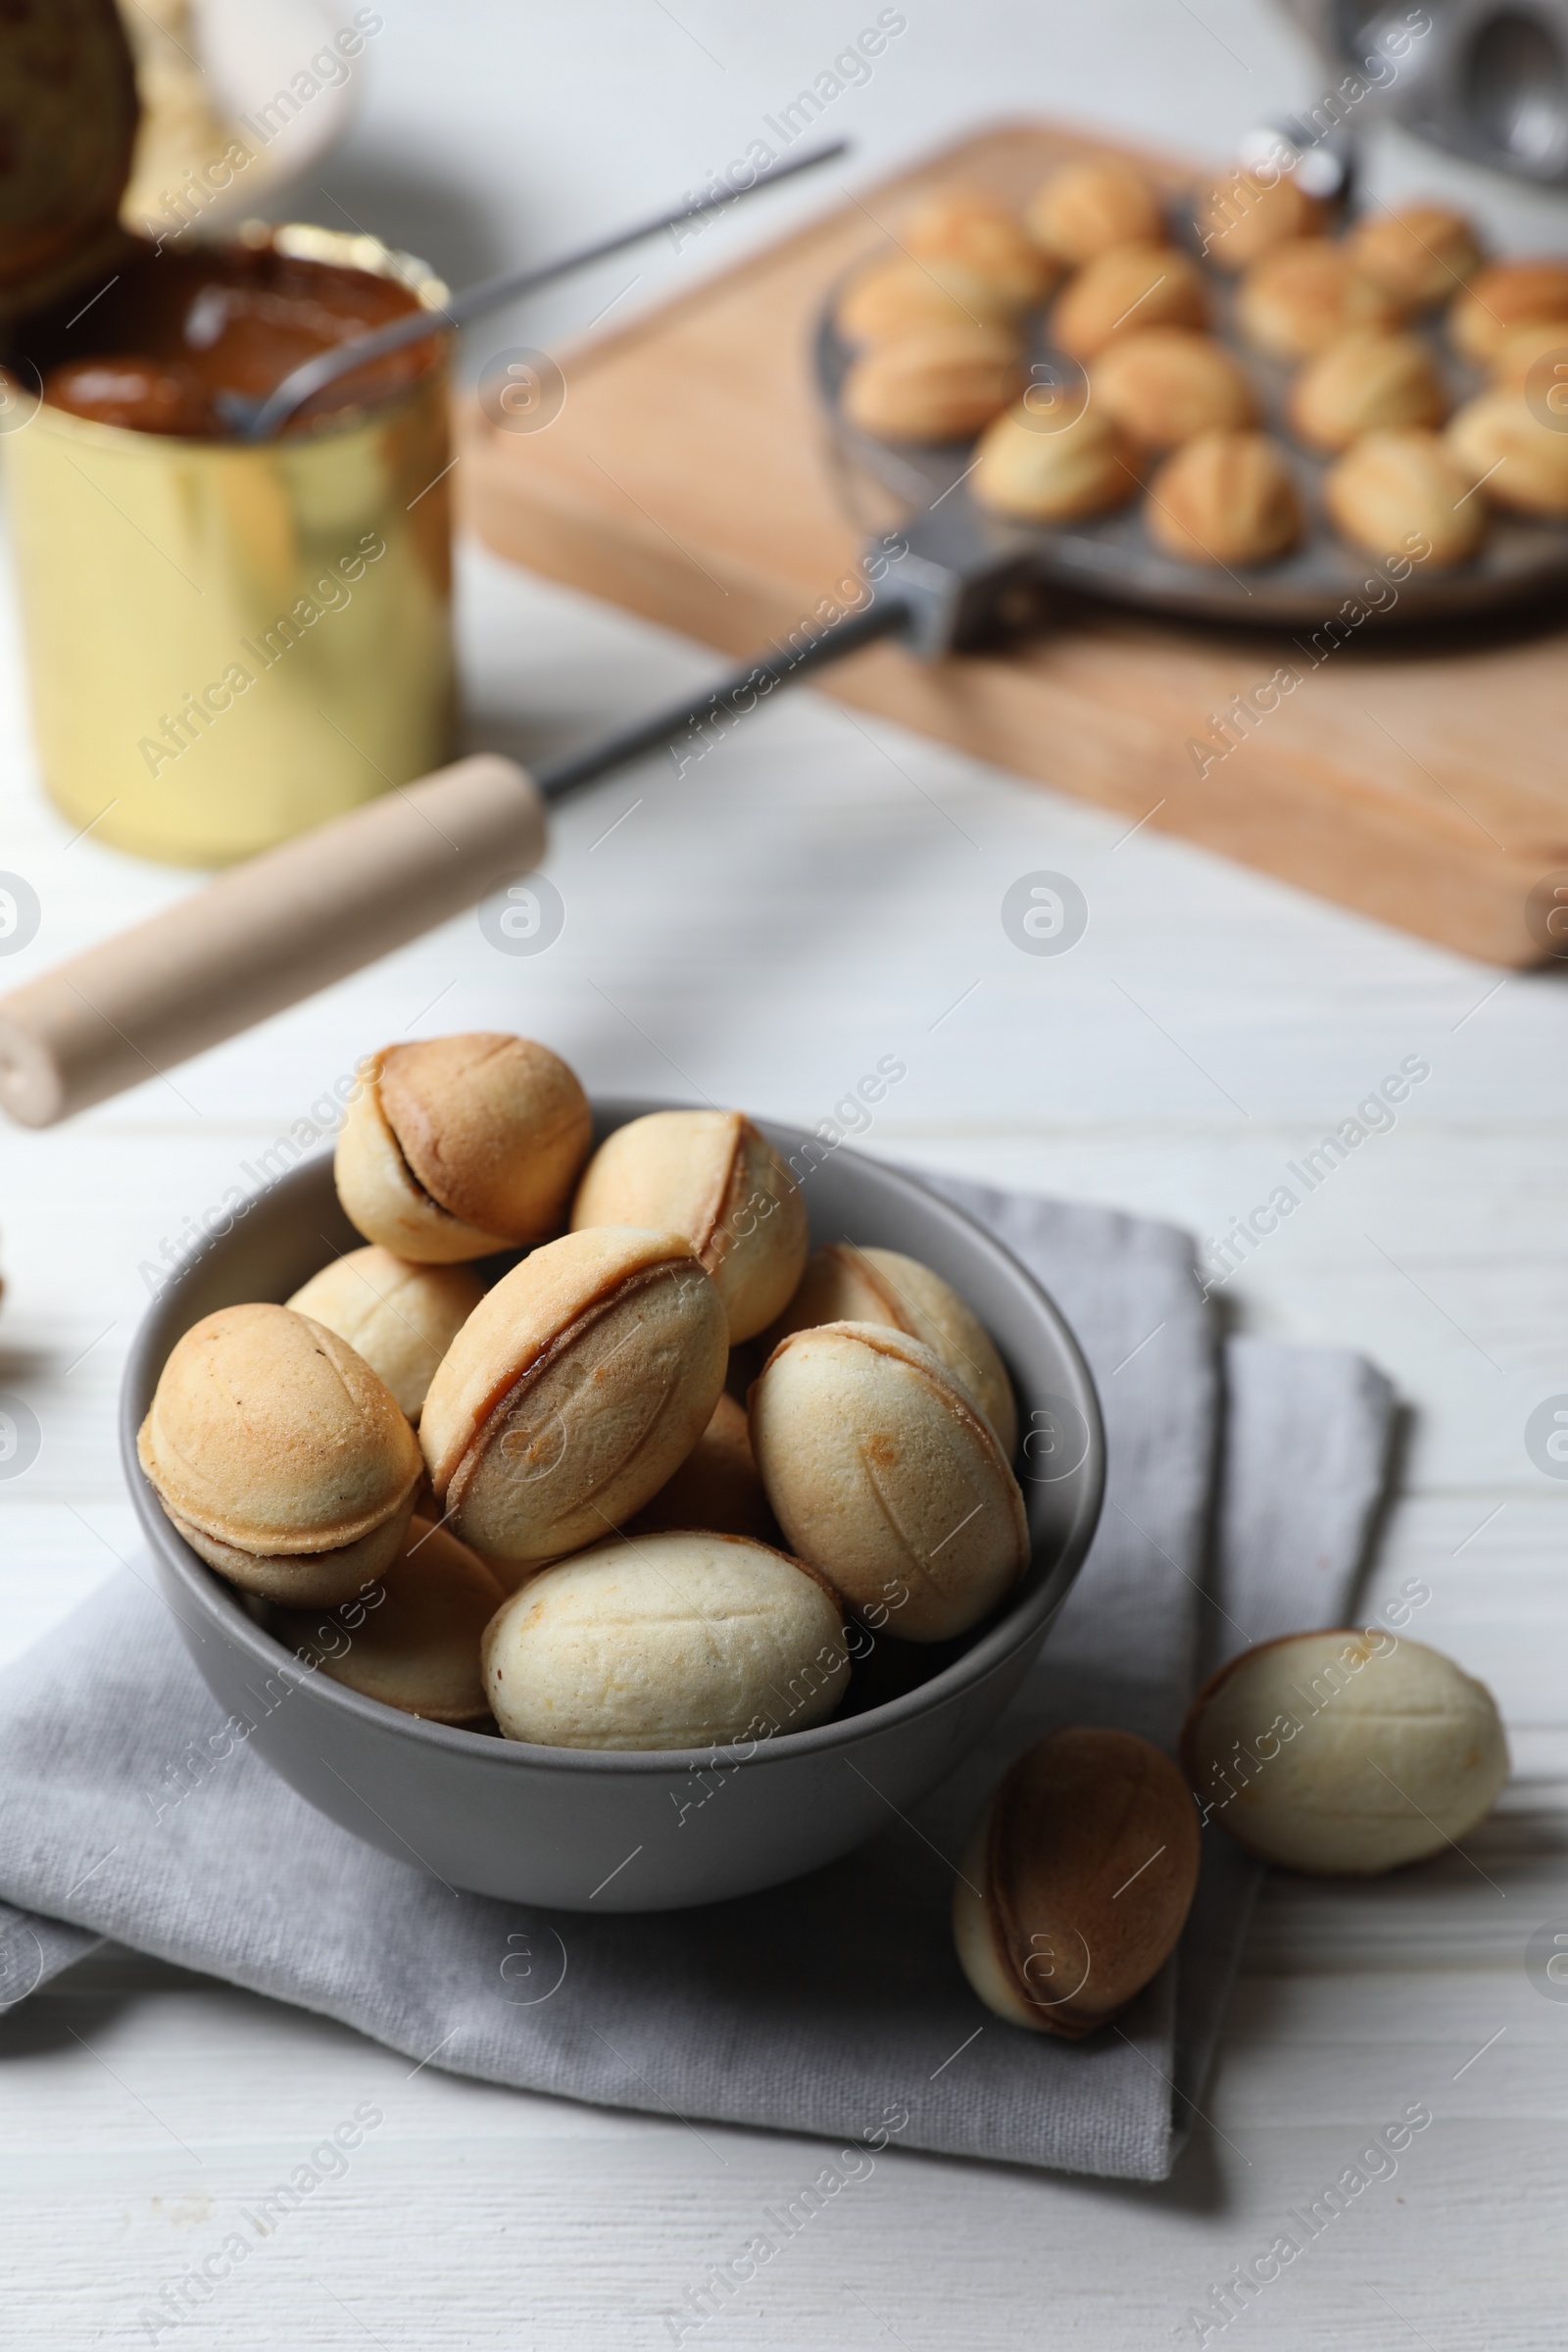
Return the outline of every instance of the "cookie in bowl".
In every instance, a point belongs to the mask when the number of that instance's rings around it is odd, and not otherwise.
[[[504,1738],[544,1745],[617,1750],[699,1748],[808,1728],[832,1715],[848,1689],[850,1663],[840,1603],[825,1580],[799,1561],[764,1544],[722,1534],[685,1530],[605,1542],[546,1570],[504,1604],[485,1632],[481,1656],[486,1693]]]
[[[1477,551],[1486,533],[1486,512],[1481,498],[1471,495],[1472,483],[1440,435],[1430,431],[1412,429],[1371,433],[1352,446],[1324,476],[1323,501],[1337,529],[1347,539],[1375,558],[1407,557],[1423,546],[1422,563],[1445,566],[1465,561]]]
[[[428,1264],[462,1261],[540,1241],[561,1230],[574,1182],[589,1152],[592,1125],[588,1102],[574,1074],[559,1056],[532,1041],[500,1033],[476,1033],[390,1046],[367,1060],[336,1146],[335,1178],[343,1209],[360,1232],[402,1257]]]
[[[870,1623],[912,1642],[943,1642],[977,1625],[1020,1580],[1030,1559],[1028,1528],[1021,1493],[995,1431],[932,1348],[888,1324],[847,1322],[801,1329],[779,1343],[750,1394],[752,1443],[769,1501],[794,1554],[819,1568],[842,1597]]]
[[[327,1328],[279,1304],[256,1303],[225,1307],[194,1324],[172,1348],[136,1442],[139,1464],[169,1519],[202,1559],[246,1592],[309,1607],[344,1602],[393,1561],[407,1532],[422,1471],[417,1443],[393,1396],[351,1347]]]
[[[1239,290],[1236,315],[1244,335],[1255,349],[1277,360],[1294,361],[1309,358],[1356,328],[1393,327],[1402,317],[1401,307],[1385,289],[1359,270],[1345,248],[1321,238],[1283,244],[1250,268]]]
[[[1121,334],[1131,334],[1156,325],[1204,326],[1209,318],[1209,298],[1200,270],[1185,253],[1174,247],[1151,242],[1118,246],[1093,260],[1073,277],[1056,301],[1051,316],[1052,340],[1060,350],[1081,363],[1089,361]]]
[[[1174,448],[1203,430],[1244,428],[1259,421],[1257,396],[1245,370],[1226,347],[1213,337],[1188,327],[1151,327],[1113,341],[1090,366],[1091,396],[1140,447],[1156,450]]]
[[[1139,486],[1137,452],[1110,416],[1091,403],[1066,424],[1050,430],[1021,403],[995,420],[982,435],[968,484],[979,505],[997,514],[1036,522],[1064,522],[1110,511],[1130,500]]]
[[[1279,446],[1260,432],[1204,432],[1187,443],[1161,466],[1150,486],[1145,517],[1152,538],[1164,552],[1189,563],[1230,566],[1262,564],[1285,555],[1298,543],[1305,526],[1305,513],[1290,467]]]
[[[266,1627],[275,1638],[332,1681],[378,1702],[436,1724],[466,1725],[482,1722],[491,1713],[479,1664],[482,1633],[506,1596],[502,1585],[479,1557],[431,1521],[415,1516],[400,1555],[355,1597],[328,1611],[270,1607],[265,1612]]]
[[[739,1399],[726,1392],[719,1396],[710,1420],[690,1454],[652,1500],[623,1525],[625,1534],[638,1536],[679,1529],[699,1528],[777,1545],[780,1533],[769,1506],[752,1449],[746,1411]]]
[[[385,1384],[409,1418],[416,1422],[432,1375],[453,1339],[484,1295],[483,1286],[467,1264],[424,1265],[402,1259],[375,1244],[333,1259],[285,1301],[290,1308],[317,1321],[348,1342]]]
[[[1078,267],[1118,246],[1131,243],[1158,244],[1164,232],[1159,199],[1148,176],[1129,161],[1098,156],[1062,166],[1040,186],[1025,208],[1024,223],[1035,244],[1060,266]]]
[[[715,1286],[726,1315],[731,1346],[751,1338],[773,1320],[795,1289],[807,1259],[809,1236],[804,1200],[790,1168],[753,1121],[740,1112],[699,1108],[654,1112],[617,1128],[599,1148],[581,1180],[571,1209],[572,1229],[610,1225],[644,1226],[683,1234]]]
[[[942,442],[969,438],[1022,393],[1027,378],[1022,344],[1010,329],[994,325],[955,322],[918,329],[869,347],[854,363],[843,381],[843,407],[849,420],[880,438],[919,442]]]
[[[906,1254],[873,1246],[830,1242],[812,1251],[798,1289],[764,1340],[769,1351],[794,1331],[836,1322],[882,1323],[929,1346],[993,1426],[1010,1461],[1017,1446],[1017,1413],[1010,1381],[993,1341],[971,1308],[942,1278]]]
[[[1334,453],[1372,431],[1440,425],[1447,412],[1448,399],[1441,374],[1426,345],[1415,335],[1380,329],[1360,329],[1344,336],[1310,362],[1294,380],[1288,402],[1289,420],[1298,437],[1316,450]]]
[[[542,1246],[499,1281],[458,1334],[432,1380],[420,1419],[419,1443],[444,1521],[461,1541],[497,1561],[537,1565],[600,1539],[650,1501],[689,1454],[710,1420],[729,1362],[726,1319],[719,1294],[684,1235],[622,1225],[594,1227]]]

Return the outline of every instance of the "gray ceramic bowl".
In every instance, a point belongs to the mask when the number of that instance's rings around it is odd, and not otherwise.
[[[147,1315],[128,1359],[122,1401],[122,1447],[128,1484],[161,1584],[198,1668],[221,1708],[253,1724],[252,1745],[309,1803],[388,1854],[420,1863],[456,1887],[566,1909],[662,1910],[702,1903],[779,1884],[847,1852],[952,1771],[1017,1688],[1065,1599],[1094,1535],[1103,1488],[1103,1439],[1094,1387],[1072,1336],[1052,1301],[1011,1255],[958,1211],[897,1172],[842,1148],[813,1168],[805,1186],[814,1240],[846,1239],[895,1248],[932,1266],[970,1302],[994,1336],[1015,1380],[1024,1439],[1019,1463],[1035,1549],[1030,1573],[1004,1609],[961,1642],[927,1651],[886,1641],[858,1672],[849,1714],[750,1748],[626,1753],[542,1747],[426,1723],[366,1698],[306,1668],[250,1619],[238,1596],[178,1537],[138,1467],[134,1442],[167,1355],[189,1326],[226,1303],[284,1299],[336,1250],[360,1245],[336,1201],[329,1154],[302,1164],[268,1189],[234,1227],[168,1284]],[[596,1113],[599,1136],[661,1104],[607,1102]],[[801,1131],[763,1124],[787,1154],[808,1142]]]

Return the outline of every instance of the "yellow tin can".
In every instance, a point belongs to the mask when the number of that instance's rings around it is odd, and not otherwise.
[[[189,439],[99,422],[44,403],[3,441],[35,735],[47,790],[72,823],[128,852],[207,867],[239,859],[424,773],[450,756],[453,716],[448,353],[383,400],[325,419],[309,431],[264,445]],[[293,225],[261,232],[279,254],[397,278],[433,308],[447,291],[423,267],[365,236]]]

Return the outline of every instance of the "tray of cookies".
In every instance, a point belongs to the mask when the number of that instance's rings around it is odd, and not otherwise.
[[[1338,214],[1282,167],[1256,162],[1196,203],[1164,202],[1133,162],[1101,155],[1059,166],[1020,211],[964,182],[930,190],[832,290],[817,326],[814,372],[840,459],[913,514],[952,499],[1003,564],[1029,557],[1045,581],[1116,602],[1201,618],[1312,628],[1352,599],[1362,619],[1457,617],[1531,602],[1568,587],[1568,260],[1489,261],[1470,222],[1440,203]]]

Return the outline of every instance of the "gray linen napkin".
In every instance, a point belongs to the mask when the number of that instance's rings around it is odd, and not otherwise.
[[[1116,2025],[1076,2045],[1008,2029],[978,2004],[957,1968],[948,1929],[955,1864],[969,1820],[997,1773],[1039,1733],[1060,1722],[1111,1723],[1172,1745],[1200,1655],[1343,1614],[1384,1483],[1392,1401],[1387,1383],[1357,1356],[1215,1337],[1184,1237],[1163,1225],[1095,1209],[929,1178],[1007,1244],[1053,1292],[1082,1342],[1102,1398],[1110,1457],[1106,1510],[1090,1558],[1032,1676],[974,1754],[927,1800],[852,1856],[789,1886],[697,1912],[597,1918],[533,1910],[463,1893],[360,1842],[304,1804],[244,1743],[197,1775],[180,1762],[220,1722],[145,1568],[112,1581],[0,1680],[0,2007],[46,1981],[102,1936],[347,2022],[416,2060],[506,2084],[634,2109],[933,2150],[1147,2180],[1166,2176],[1196,2111],[1257,1876],[1213,1825],[1205,1830],[1202,1886],[1178,1955]]]

